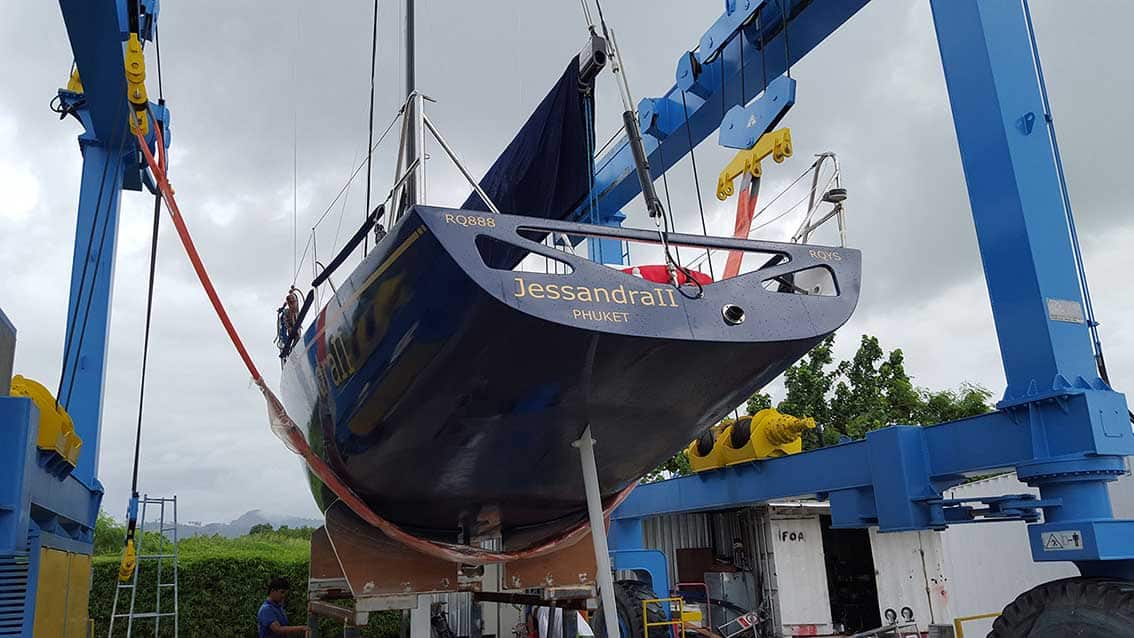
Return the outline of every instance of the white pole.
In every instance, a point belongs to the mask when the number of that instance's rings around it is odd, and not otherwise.
[[[580,439],[572,444],[579,449],[586,496],[588,514],[597,568],[596,579],[604,612],[604,621],[607,638],[621,638],[618,623],[618,612],[613,587],[612,571],[602,506],[599,479],[594,454],[594,441],[591,436],[591,430],[589,424]]]

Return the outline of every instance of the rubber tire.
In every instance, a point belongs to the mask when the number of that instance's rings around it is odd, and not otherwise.
[[[620,638],[645,638],[642,605],[643,600],[659,598],[646,583],[634,580],[622,580],[614,582],[614,592],[620,628],[629,628],[630,636],[620,636]],[[600,596],[600,604],[592,619],[590,624],[596,638],[606,638],[605,618]],[[651,623],[664,620],[664,612],[659,602],[648,605],[647,612]],[[667,638],[672,635],[667,626],[651,627],[649,638]]]
[[[1044,583],[1022,594],[1009,604],[995,621],[989,638],[1061,638],[1067,636],[1082,638],[1134,638],[1134,582],[1078,577]]]

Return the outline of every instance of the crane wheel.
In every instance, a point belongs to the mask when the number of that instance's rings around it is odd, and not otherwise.
[[[1002,615],[995,620],[989,638],[1056,638],[1071,636],[1082,638],[1134,638],[1134,582],[1094,578],[1075,577],[1042,584],[1020,595],[1004,609]]]
[[[645,628],[643,614],[643,601],[659,598],[646,583],[634,580],[622,580],[614,582],[614,591],[618,617],[618,624],[621,634],[620,638],[671,638],[670,625],[652,626],[648,637],[644,634]],[[590,622],[595,638],[607,638],[605,625],[604,610],[601,605]],[[646,608],[650,623],[664,621],[664,610],[660,603],[649,603]]]

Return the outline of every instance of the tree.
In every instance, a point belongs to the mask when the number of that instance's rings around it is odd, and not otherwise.
[[[962,383],[957,390],[932,390],[915,387],[904,368],[904,355],[901,348],[886,352],[875,336],[863,335],[853,358],[833,364],[834,335],[829,335],[784,373],[786,396],[776,407],[781,413],[816,419],[817,429],[802,432],[804,451],[836,443],[843,437],[854,440],[864,438],[867,432],[893,424],[930,425],[981,414],[992,410],[988,403],[991,393],[978,385]],[[642,482],[651,482],[692,473],[687,455],[682,451],[645,476]],[[746,412],[750,415],[772,405],[771,396],[758,391],[746,401]]]
[[[991,409],[987,402],[992,393],[977,385],[963,383],[958,391],[944,390],[934,391],[914,386],[904,368],[904,354],[899,348],[886,353],[875,336],[863,335],[855,355],[830,369],[834,339],[832,335],[819,344],[803,359],[785,373],[786,399],[778,405],[779,411],[801,417],[814,416],[821,432],[805,432],[803,436],[804,450],[837,443],[840,438],[861,439],[870,431],[893,424],[928,425],[985,413]]]
[[[987,402],[992,395],[987,389],[976,385],[966,383],[961,385],[958,391],[948,390],[935,392],[923,391],[921,403],[914,414],[913,422],[917,424],[926,425],[945,422],[982,414],[991,410]]]
[[[640,481],[642,483],[650,483],[680,476],[688,475],[692,473],[692,469],[686,452],[682,450],[662,464],[644,476]]]
[[[772,400],[769,394],[761,392],[757,392],[750,397],[746,403],[746,412],[748,416],[753,416],[763,409],[772,408]]]
[[[97,555],[120,553],[123,547],[126,535],[125,525],[120,525],[110,514],[100,510],[96,518],[94,534],[93,552]]]
[[[818,425],[817,429],[805,431],[802,435],[804,450],[823,446],[822,438],[825,426],[830,420],[829,407],[827,397],[834,383],[835,371],[829,371],[825,369],[833,360],[832,352],[835,335],[831,335],[818,344],[798,363],[788,368],[785,374],[786,397],[777,408],[781,412],[799,417],[814,417]]]
[[[269,533],[273,531],[273,526],[269,523],[260,523],[252,526],[247,535],[253,535],[265,533]]]

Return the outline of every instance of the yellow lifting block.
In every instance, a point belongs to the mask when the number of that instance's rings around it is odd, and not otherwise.
[[[719,200],[724,201],[734,193],[734,179],[746,173],[750,173],[754,177],[760,177],[762,173],[761,162],[770,155],[776,163],[781,163],[793,153],[790,128],[782,128],[763,135],[751,149],[739,151],[720,174],[718,179],[717,196]]]
[[[72,72],[68,81],[67,90],[74,93],[83,93],[83,88],[80,76],[76,67]]]
[[[55,453],[73,467],[77,464],[83,441],[74,431],[72,419],[62,407],[56,404],[55,399],[47,388],[35,381],[16,374],[11,381],[11,395],[30,398],[39,411],[39,418],[37,447],[42,450]]]
[[[133,110],[130,122],[131,130],[135,130],[144,135],[148,134],[149,126],[147,110],[148,106],[148,97],[145,85],[145,60],[141,42],[137,33],[131,33],[127,42],[124,60],[127,85],[127,96]]]

